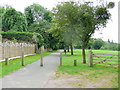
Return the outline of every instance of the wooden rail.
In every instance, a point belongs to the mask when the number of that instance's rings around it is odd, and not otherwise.
[[[94,55],[111,55],[118,56],[118,54],[107,54],[95,53],[91,53]]]
[[[89,66],[97,65],[97,64],[116,65],[117,66],[119,65],[119,62],[120,62],[119,57],[117,57],[118,56],[118,54],[101,54],[101,53],[92,53],[92,50],[89,51],[88,64]],[[99,62],[96,62],[96,61],[99,61]],[[100,57],[99,55],[101,55]],[[118,60],[116,60],[117,58]],[[112,63],[110,63],[111,61]],[[105,56],[105,55],[107,55]],[[111,60],[111,59],[113,59]],[[109,56],[108,56],[109,55]],[[114,63],[113,62],[114,62]],[[118,63],[117,63],[118,62]]]

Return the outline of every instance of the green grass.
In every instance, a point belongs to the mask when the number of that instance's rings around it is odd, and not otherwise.
[[[0,65],[2,69],[0,69],[0,73],[1,71],[0,76],[1,77],[2,77],[11,73],[17,70],[26,66],[27,65],[32,63],[40,59],[40,54],[36,54],[31,56],[26,56],[24,59],[25,66],[22,66],[21,65],[21,58],[14,59],[9,61],[9,65],[5,65],[5,62],[1,62]],[[52,51],[50,52],[45,52],[43,53],[43,57],[48,55],[56,51]]]
[[[86,75],[86,77],[88,81],[92,81],[95,82],[103,79],[106,78],[111,75],[114,75],[114,77],[110,78],[110,82],[112,85],[112,87],[118,87],[118,68],[110,68],[105,65],[100,66],[96,65],[92,66],[94,67],[89,67],[88,64],[88,50],[86,50],[86,55],[87,63],[85,64],[81,63],[83,62],[82,59],[82,51],[77,49],[78,50],[74,50],[74,54],[72,57],[69,52],[68,54],[67,52],[66,56],[63,52],[62,56],[64,57],[62,57],[63,65],[58,67],[57,73],[60,73],[61,76],[61,73],[64,74],[66,73],[72,75],[84,75],[84,73],[89,73],[89,75]],[[92,50],[93,53],[97,53],[110,54],[118,54],[118,51],[114,51],[102,50]],[[74,60],[77,60],[77,66],[74,66],[73,64]],[[103,87],[105,87],[104,85]]]

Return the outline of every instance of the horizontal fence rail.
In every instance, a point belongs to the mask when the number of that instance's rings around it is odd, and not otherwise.
[[[93,55],[111,55],[118,56],[118,54],[105,54],[97,53],[93,53]]]
[[[106,54],[96,53],[92,53],[92,50],[90,50],[89,53],[88,65],[90,66],[99,65],[105,66],[109,66],[117,68],[120,66],[118,66],[120,61],[118,55],[119,54]]]

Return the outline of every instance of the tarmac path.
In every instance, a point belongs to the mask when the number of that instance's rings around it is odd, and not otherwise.
[[[28,65],[25,67],[6,76],[0,79],[1,82],[1,79],[2,79],[2,88],[44,88],[44,86],[47,82],[48,81],[51,74],[56,70],[59,65],[60,56],[60,52],[62,52],[62,50],[60,51],[58,51],[47,56],[43,58],[43,67],[40,67],[40,60],[37,61],[33,63]]]

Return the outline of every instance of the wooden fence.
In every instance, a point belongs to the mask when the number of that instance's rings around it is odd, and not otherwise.
[[[0,60],[2,60],[6,58],[17,57],[17,56],[21,56],[21,50],[23,50],[25,56],[26,55],[35,53],[35,44],[19,43],[15,43],[11,42],[10,43],[6,42],[2,43],[1,41],[0,44]]]
[[[119,54],[106,54],[96,53],[92,53],[91,49],[89,52],[88,65],[91,66],[98,65],[102,66],[106,66],[118,68],[119,63],[120,61],[118,55]]]

